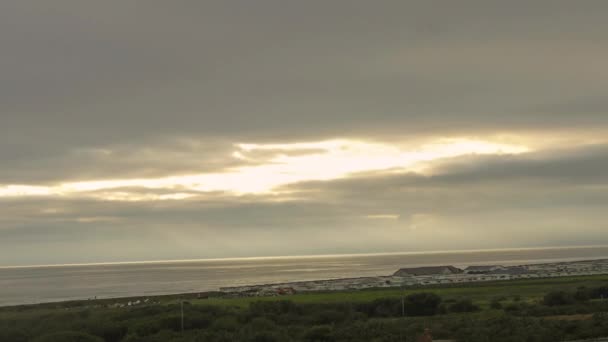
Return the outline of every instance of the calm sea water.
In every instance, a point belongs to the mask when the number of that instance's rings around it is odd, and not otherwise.
[[[194,292],[216,290],[224,286],[230,286],[351,277],[388,275],[402,267],[434,265],[452,265],[462,267],[477,264],[500,264],[509,265],[548,262],[608,258],[608,247],[588,247],[584,248],[499,250],[488,251],[447,252],[333,256],[208,260],[95,265],[9,268],[0,268],[0,306],[93,298],[105,298]]]

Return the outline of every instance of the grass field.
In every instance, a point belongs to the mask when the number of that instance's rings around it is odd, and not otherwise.
[[[564,292],[575,293],[608,286],[608,275],[596,276],[570,277],[398,288],[370,289],[366,290],[305,293],[287,296],[226,298],[219,293],[210,293],[207,299],[198,298],[198,293],[146,297],[87,300],[0,308],[0,341],[70,342],[75,341],[107,342],[224,341],[400,341],[400,336],[409,336],[408,341],[414,340],[425,328],[430,327],[438,338],[456,338],[462,341],[550,341],[608,336],[608,308],[607,295],[591,297],[562,304],[547,304],[546,294]],[[130,301],[140,300],[148,298],[147,303],[134,306],[124,306]],[[180,302],[185,302],[185,323],[182,323]],[[463,303],[469,303],[471,310],[456,309]],[[431,314],[411,310],[421,310],[432,306]],[[424,302],[412,302],[412,298],[426,298]]]
[[[131,301],[139,299],[148,298],[163,305],[177,304],[181,301],[187,301],[193,305],[214,305],[241,308],[248,307],[251,302],[266,301],[288,300],[297,303],[321,303],[368,302],[381,298],[398,298],[409,294],[421,292],[432,292],[447,300],[461,298],[470,298],[478,305],[486,307],[492,299],[499,297],[531,302],[540,300],[546,293],[555,290],[572,291],[582,286],[591,287],[605,285],[608,281],[608,275],[599,275],[597,276],[563,277],[556,278],[516,280],[447,285],[423,286],[414,287],[370,289],[354,291],[309,292],[286,296],[258,297],[244,297],[230,298],[214,295],[209,298],[203,299],[196,298],[198,294],[181,294],[145,297],[135,297],[76,301],[5,307],[0,307],[0,313],[7,312],[37,310],[53,310],[59,307],[67,308],[72,307],[92,306]]]
[[[309,293],[305,293],[288,296],[274,297],[213,298],[191,300],[191,304],[224,305],[239,307],[246,307],[252,302],[261,301],[288,300],[298,303],[324,303],[347,302],[366,302],[381,298],[393,298],[419,292],[431,292],[437,294],[446,299],[453,299],[465,297],[471,299],[478,305],[486,307],[492,299],[498,297],[504,297],[511,299],[516,297],[525,301],[535,301],[540,299],[548,292],[558,289],[566,291],[574,290],[579,287],[584,286],[590,287],[604,285],[608,280],[608,274],[599,276],[568,277],[539,279],[533,279],[451,285],[426,286],[401,288],[375,289],[356,291],[344,291]],[[176,298],[168,299],[168,302],[175,303],[180,300]]]

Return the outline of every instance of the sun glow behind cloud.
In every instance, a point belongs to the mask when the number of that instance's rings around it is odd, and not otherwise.
[[[237,144],[231,157],[251,161],[256,161],[255,165],[234,168],[222,173],[209,173],[173,176],[157,178],[92,180],[79,182],[67,182],[53,186],[13,185],[0,186],[0,197],[55,196],[81,196],[120,201],[163,200],[177,200],[195,197],[198,192],[226,192],[238,195],[274,193],[279,186],[305,181],[313,181],[339,179],[355,173],[394,169],[406,171],[420,170],[423,165],[434,160],[476,154],[516,154],[528,152],[529,148],[524,146],[469,139],[443,139],[411,149],[399,145],[353,140],[333,140],[303,143],[281,144]],[[142,191],[136,192],[125,190],[129,188],[140,188],[165,192],[161,194]],[[270,156],[255,158],[255,152],[271,152]]]

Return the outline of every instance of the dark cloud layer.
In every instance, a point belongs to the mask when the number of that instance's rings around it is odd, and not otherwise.
[[[467,160],[458,159],[440,162],[433,175],[425,175],[410,173],[377,172],[329,182],[309,182],[287,186],[288,190],[306,193],[307,197],[315,197],[338,205],[342,203],[361,204],[354,211],[365,211],[366,207],[372,205],[367,210],[378,212],[384,208],[387,212],[405,210],[406,213],[448,210],[452,212],[474,214],[481,211],[535,210],[540,207],[556,208],[561,207],[588,207],[605,208],[608,203],[608,196],[606,192],[608,177],[604,171],[608,165],[608,145],[602,145],[565,151],[531,153],[518,156],[488,157],[472,157]]]
[[[146,144],[110,144],[87,148],[75,146],[65,150],[55,150],[51,152],[31,146],[26,147],[27,153],[9,146],[0,149],[5,152],[3,161],[6,166],[0,170],[0,183],[35,184],[110,178],[145,178],[204,172],[220,172],[232,167],[247,165],[254,163],[236,159],[230,155],[235,148],[227,142],[213,141],[186,141],[160,140]]]
[[[279,154],[312,153],[316,149],[251,151],[242,158],[234,157],[235,143],[288,142],[348,138],[389,142],[453,136],[522,135],[528,140],[574,136],[597,144],[569,146],[568,137],[558,147],[547,144],[533,153],[515,156],[470,156],[434,162],[431,174],[397,174],[384,171],[340,180],[294,184],[284,187],[282,195],[244,196],[210,193],[179,201],[110,202],[83,197],[0,199],[0,264],[40,263],[42,254],[52,254],[57,262],[81,261],[85,250],[89,261],[352,251],[372,251],[450,248],[432,238],[441,232],[459,248],[479,248],[479,244],[498,247],[604,242],[607,179],[608,85],[608,2],[599,0],[479,1],[300,1],[282,0],[91,2],[63,0],[47,2],[25,0],[0,3],[0,185],[54,183],[74,180],[153,177],[219,171],[269,161]],[[163,193],[159,190],[130,188],[131,193]],[[22,252],[35,249],[41,255]]]
[[[606,38],[608,5],[599,1],[576,3],[565,1],[504,3],[496,1],[471,1],[463,3],[395,2],[373,3],[362,1],[347,2],[244,1],[167,4],[153,1],[133,7],[111,1],[93,5],[69,1],[44,5],[26,1],[2,6],[0,40],[4,52],[0,65],[3,76],[0,110],[3,114],[2,145],[27,146],[35,136],[40,149],[78,144],[95,146],[113,141],[141,141],[162,136],[217,136],[238,139],[298,139],[339,134],[372,135],[385,132],[412,134],[422,131],[443,134],[447,131],[468,132],[555,127],[605,125],[604,89],[608,86],[604,63],[608,54]]]

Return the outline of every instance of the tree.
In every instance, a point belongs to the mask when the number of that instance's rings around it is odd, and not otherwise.
[[[496,299],[496,298],[491,301],[490,306],[493,310],[494,309],[498,310],[503,308],[502,304],[499,299]]]
[[[591,297],[591,293],[592,291],[585,287],[579,287],[575,293],[574,294],[574,299],[576,299],[578,301],[583,302],[588,301]]]
[[[405,311],[406,315],[411,316],[431,316],[437,314],[439,310],[440,305],[442,301],[441,297],[433,293],[419,293],[410,295],[405,298]]]
[[[575,302],[574,298],[571,294],[564,291],[555,291],[549,293],[545,296],[543,300],[543,304],[550,306],[560,306],[574,304]]]
[[[601,286],[603,287],[596,288],[589,292],[592,298],[601,299],[608,299],[608,286]]]
[[[324,326],[314,326],[307,331],[304,335],[304,341],[318,342],[333,341],[332,330],[331,326],[322,325]]]

